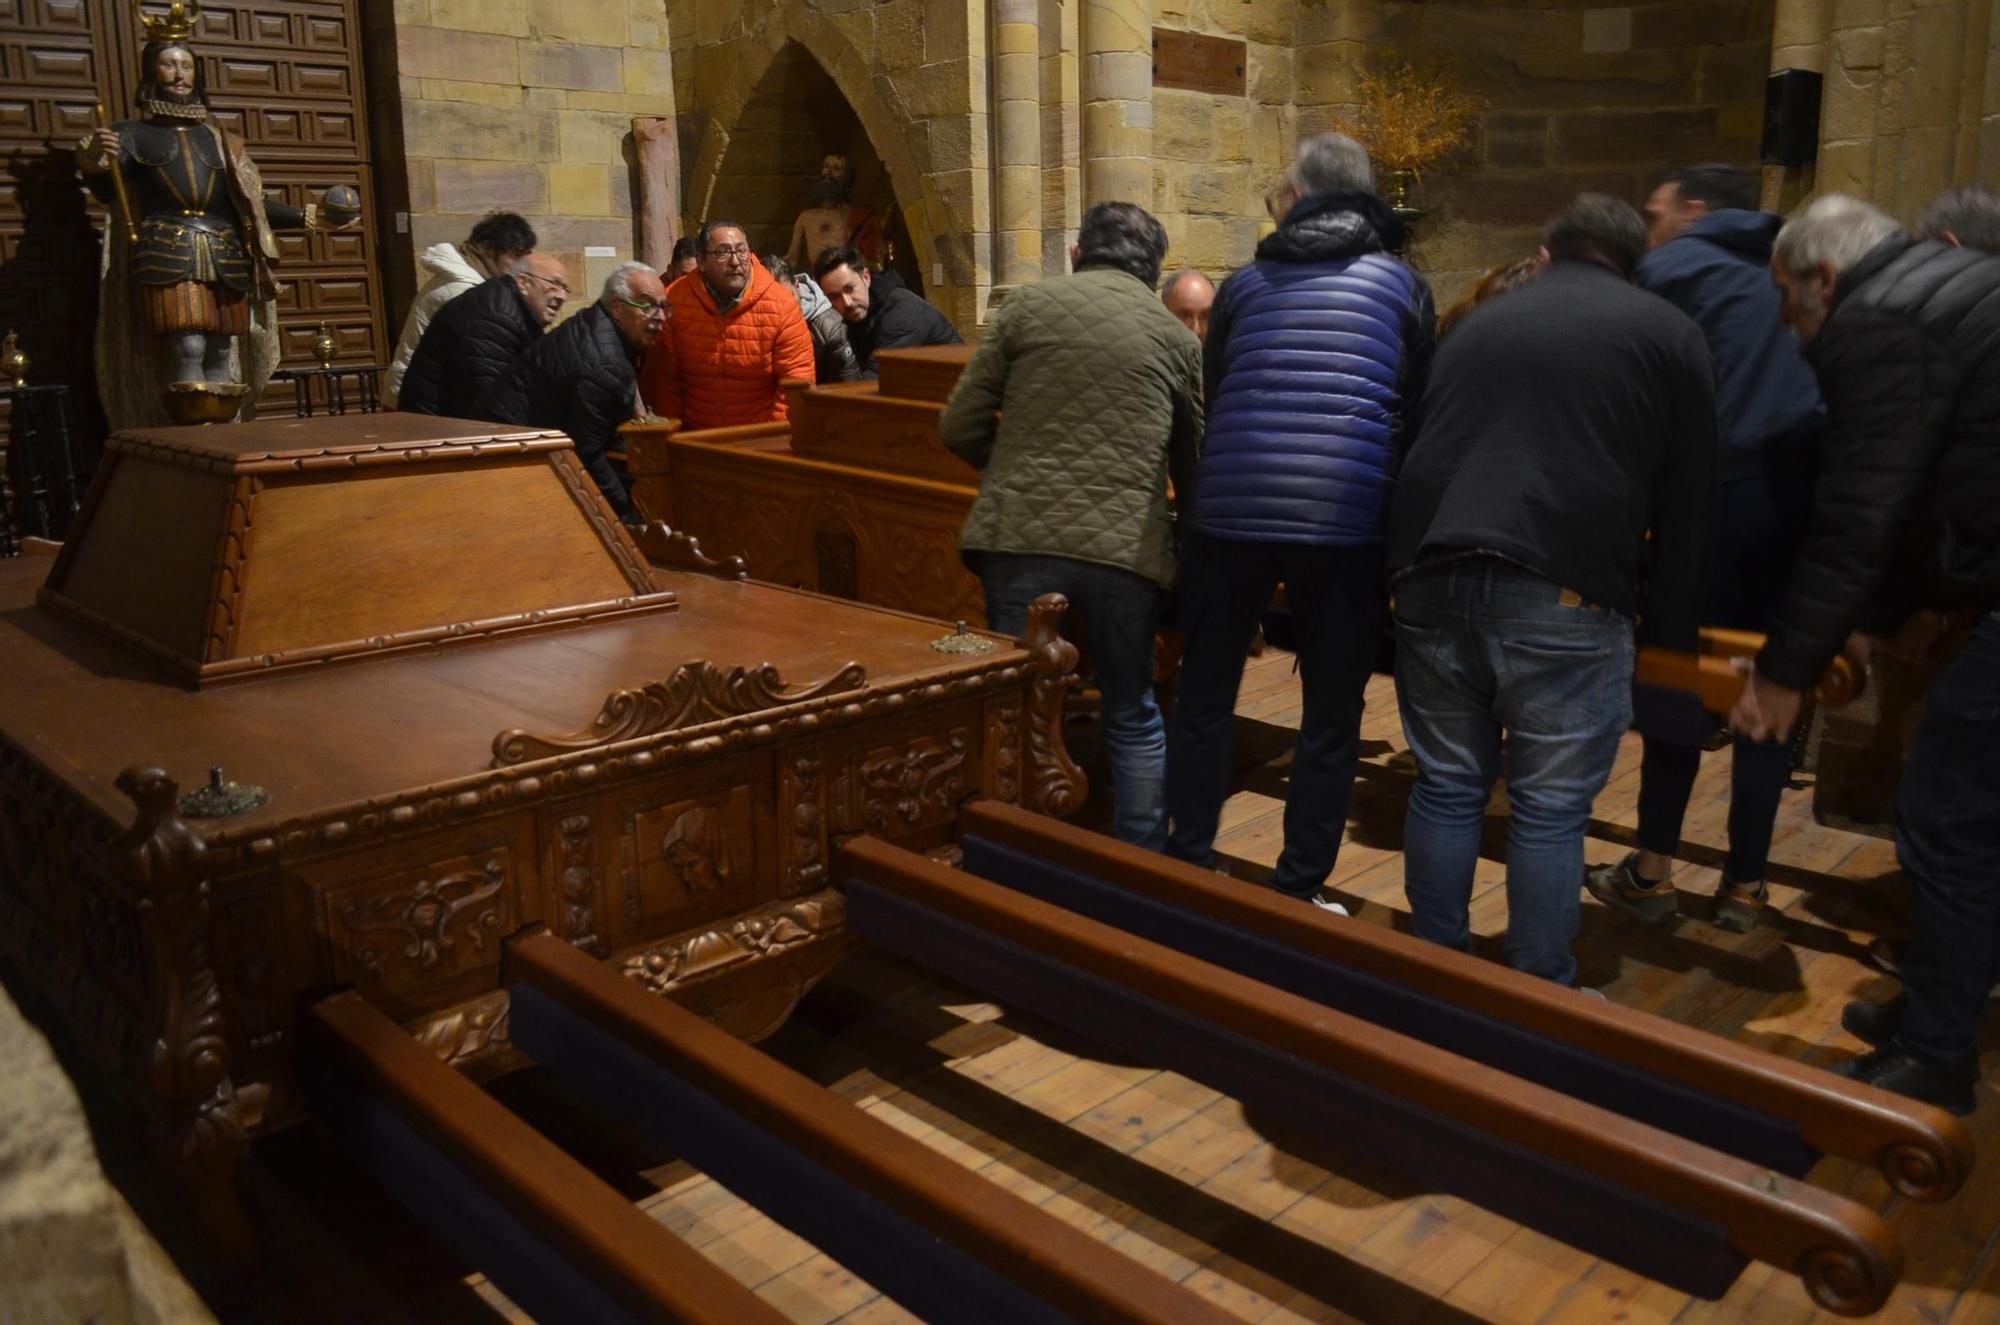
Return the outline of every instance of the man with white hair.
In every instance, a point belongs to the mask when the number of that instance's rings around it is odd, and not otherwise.
[[[1285,584],[1296,629],[1304,706],[1285,817],[1285,846],[1269,881],[1279,892],[1337,910],[1320,889],[1336,862],[1359,755],[1359,721],[1384,613],[1383,550],[1391,482],[1411,432],[1430,362],[1435,315],[1427,282],[1392,252],[1401,245],[1403,224],[1377,195],[1367,151],[1343,134],[1324,134],[1303,142],[1279,201],[1279,229],[1258,244],[1254,261],[1227,279],[1208,313],[1204,355],[1207,433],[1193,491],[1181,490],[1183,676],[1168,731],[1167,808],[1174,822],[1167,849],[1181,859],[1209,866],[1228,785],[1232,717],[1248,649],[1278,583]]]
[[[1842,1026],[1877,1049],[1836,1069],[1848,1076],[1962,1113],[1971,1112],[1977,1071],[1977,1020],[2000,970],[2000,258],[1935,239],[1914,242],[1883,212],[1850,196],[1830,195],[1813,202],[1780,231],[1771,262],[1785,320],[1807,345],[1828,405],[1813,525],[1731,725],[1750,736],[1785,738],[1797,723],[1804,692],[1856,631],[1864,655],[1871,637],[1896,636],[1899,652],[1928,643],[1947,612],[1971,623],[1970,638],[1930,688],[1925,717],[1905,768],[1898,804],[1897,855],[1916,885],[1912,936],[1903,958],[1904,996],[1885,1004],[1850,1003]]]
[[[622,447],[617,428],[636,416],[638,366],[668,319],[666,291],[654,268],[630,261],[611,272],[598,301],[534,344],[518,361],[513,376],[500,386],[500,407],[512,423],[559,429],[569,435],[583,464],[620,517],[630,524],[640,521],[627,489],[608,456]]]

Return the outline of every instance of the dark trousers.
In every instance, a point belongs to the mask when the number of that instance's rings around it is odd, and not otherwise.
[[[1114,834],[1121,840],[1158,852],[1165,844],[1165,819],[1161,799],[1165,747],[1161,716],[1154,692],[1153,655],[1164,592],[1158,584],[1127,569],[1056,556],[985,552],[979,559],[988,621],[992,630],[1018,637],[1025,628],[1028,609],[1036,597],[1053,592],[1063,594],[1081,615],[1102,699],[1101,717],[1114,794]]]
[[[1183,535],[1180,622],[1183,639],[1182,671],[1169,727],[1166,796],[1170,855],[1210,867],[1221,808],[1229,792],[1230,747],[1235,704],[1249,645],[1278,584],[1286,585],[1296,627],[1304,705],[1285,807],[1285,845],[1270,882],[1281,891],[1307,896],[1324,882],[1337,860],[1358,760],[1358,733],[1365,689],[1384,612],[1382,549],[1221,540],[1190,530]]]
[[[1704,617],[1707,625],[1759,631],[1768,629],[1810,520],[1812,483],[1810,472],[1777,472],[1722,484],[1717,491]],[[1637,686],[1634,705],[1635,725],[1645,739],[1638,812],[1640,848],[1670,857],[1679,853],[1683,822],[1700,764],[1701,748],[1715,720],[1701,713],[1692,696]],[[1791,771],[1789,746],[1737,739],[1733,743],[1726,881],[1751,884],[1764,878],[1775,817]]]
[[[1927,710],[1908,760],[1899,792],[1897,843],[1899,859],[1915,882],[1913,932],[1902,963],[1907,1003],[1898,1032],[1904,1049],[1940,1063],[1957,1064],[1976,1054],[1976,1025],[2000,972],[2000,611],[1982,618],[1964,651],[1943,670],[1927,694]]]

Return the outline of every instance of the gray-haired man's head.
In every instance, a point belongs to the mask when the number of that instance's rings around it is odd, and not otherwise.
[[[1813,201],[1784,224],[1775,241],[1771,261],[1772,275],[1781,292],[1781,318],[1802,340],[1810,341],[1818,334],[1831,307],[1832,295],[1841,278],[1878,244],[1903,234],[1903,229],[1892,217],[1873,205],[1845,194],[1829,194]]]
[[[520,257],[509,266],[507,273],[513,280],[522,298],[539,323],[545,328],[553,324],[572,293],[563,264],[552,255],[536,252]]]
[[[1374,194],[1374,175],[1368,152],[1358,141],[1344,134],[1328,132],[1303,140],[1282,183],[1266,197],[1266,206],[1274,221],[1282,222],[1286,214],[1303,198],[1328,194]]]
[[[614,269],[606,279],[600,301],[627,345],[640,349],[650,345],[663,327],[669,315],[664,285],[655,269],[641,262],[627,262]]]
[[[1980,185],[1950,190],[1932,202],[1917,219],[1912,228],[1912,235],[1919,240],[1940,240],[1956,246],[2000,254],[2000,194]]]

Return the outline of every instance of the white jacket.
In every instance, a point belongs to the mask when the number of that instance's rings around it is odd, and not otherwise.
[[[414,301],[402,329],[393,359],[388,369],[382,395],[384,408],[396,408],[404,375],[427,326],[445,304],[487,279],[463,257],[453,243],[439,243],[428,248],[420,259],[420,268],[429,274]]]

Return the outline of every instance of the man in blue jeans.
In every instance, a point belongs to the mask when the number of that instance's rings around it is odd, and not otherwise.
[[[1202,429],[1199,341],[1153,295],[1168,241],[1161,223],[1133,203],[1100,203],[1088,212],[1072,254],[1073,274],[1018,287],[1002,306],[944,408],[939,429],[946,446],[982,472],[981,488],[961,537],[962,554],[983,577],[989,626],[1018,636],[1029,604],[1042,593],[1062,593],[1081,613],[1102,697],[1102,719],[1114,786],[1116,835],[1155,851],[1166,844],[1162,792],[1166,744],[1152,677],[1153,642],[1166,589],[1175,579],[1175,551],[1167,495],[1169,469],[1185,495]]]
[[[1182,676],[1168,735],[1167,800],[1171,855],[1208,867],[1228,785],[1231,728],[1247,650],[1278,583],[1285,584],[1296,625],[1303,708],[1286,801],[1283,848],[1269,882],[1278,891],[1331,910],[1343,910],[1321,887],[1336,863],[1358,761],[1360,719],[1383,612],[1382,544],[1391,480],[1409,433],[1431,354],[1434,308],[1424,279],[1389,251],[1401,245],[1403,224],[1377,195],[1367,151],[1346,135],[1328,133],[1305,141],[1273,209],[1281,223],[1215,297],[1204,354],[1208,423],[1195,496],[1183,499]]]
[[[1392,505],[1388,544],[1401,718],[1419,770],[1405,825],[1405,881],[1417,936],[1460,949],[1470,948],[1469,904],[1485,809],[1496,777],[1505,772],[1510,799],[1506,957],[1517,970],[1572,985],[1585,826],[1630,718],[1635,636],[1690,651],[1698,641],[1705,522],[1715,480],[1717,417],[1708,350],[1696,325],[1672,306],[1630,284],[1647,239],[1639,214],[1617,198],[1581,195],[1544,232],[1545,273],[1533,283],[1473,310],[1440,345],[1423,405],[1424,428],[1410,449]]]

